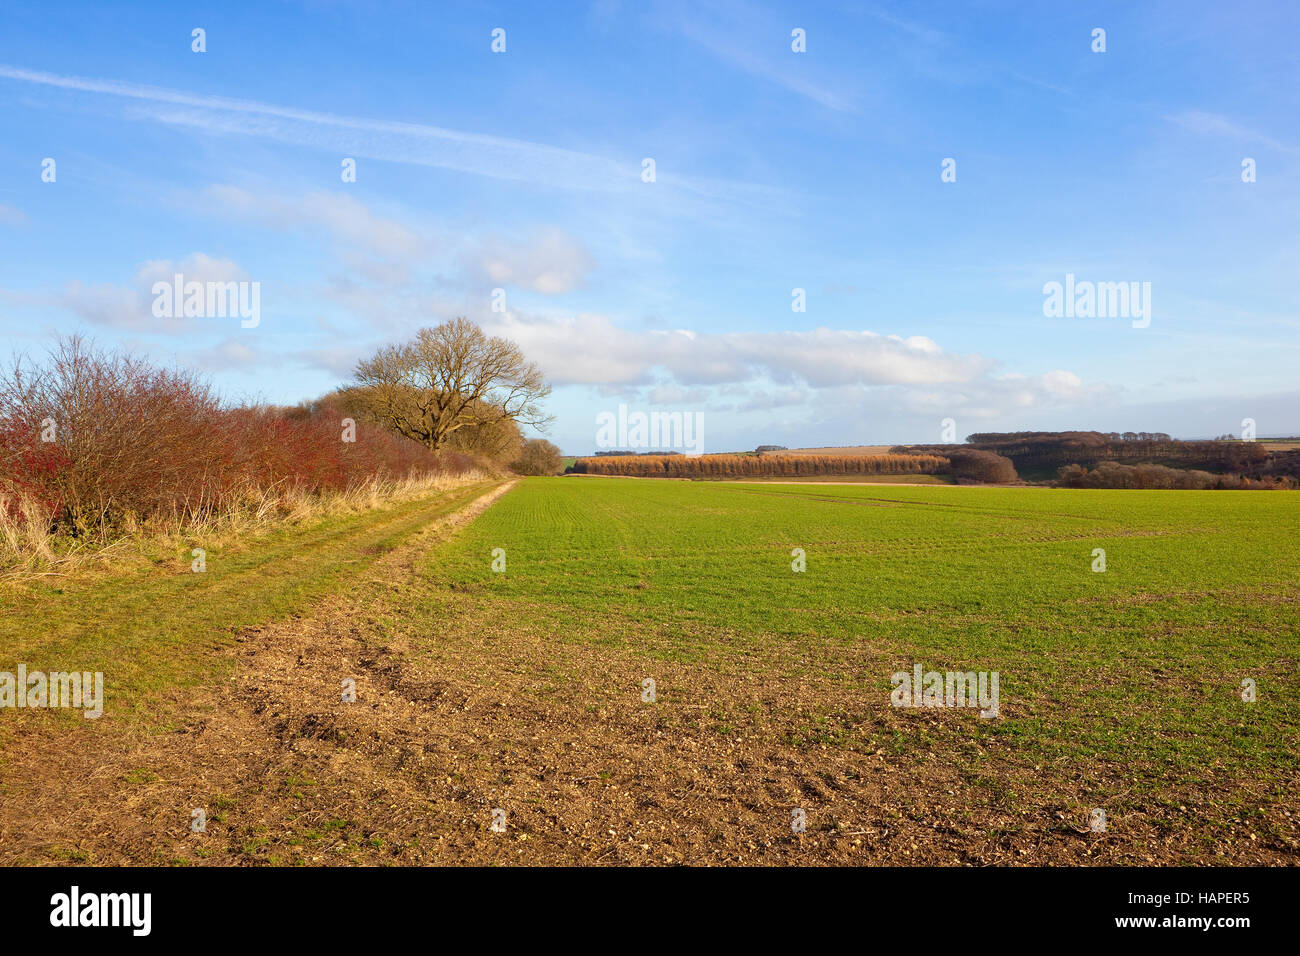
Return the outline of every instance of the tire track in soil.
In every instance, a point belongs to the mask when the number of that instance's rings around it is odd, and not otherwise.
[[[99,865],[204,862],[244,862],[204,846],[205,836],[191,832],[191,810],[204,809],[211,832],[221,830],[220,819],[231,816],[242,795],[262,788],[268,773],[294,765],[283,757],[303,750],[298,741],[329,740],[338,719],[318,707],[299,707],[302,696],[324,705],[300,668],[316,655],[315,638],[324,635],[345,635],[353,629],[349,620],[363,610],[353,595],[334,593],[307,612],[272,624],[243,628],[225,654],[237,658],[234,676],[215,685],[184,691],[185,724],[173,732],[141,737],[80,728],[47,739],[39,730],[24,737],[6,754],[4,804],[0,817],[0,863],[90,863]],[[485,490],[456,512],[437,518],[371,563],[361,574],[366,591],[386,587],[396,574],[413,572],[412,562],[440,538],[480,513],[516,484],[512,481]],[[410,518],[383,515],[378,528],[403,527]],[[241,851],[261,840],[255,826]],[[340,680],[333,680],[334,699],[340,698]],[[337,661],[327,653],[322,661]]]

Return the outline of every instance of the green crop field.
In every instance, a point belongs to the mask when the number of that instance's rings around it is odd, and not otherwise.
[[[966,779],[986,782],[988,798],[1041,807],[1110,807],[1111,834],[1129,812],[1159,832],[1192,827],[1189,804],[1200,805],[1194,831],[1179,833],[1209,859],[1222,851],[1219,838],[1268,842],[1263,833],[1237,833],[1243,819],[1295,854],[1300,770],[1300,508],[1288,494],[714,484],[603,479],[528,480],[439,553],[427,571],[439,584],[470,591],[495,617],[551,623],[556,639],[578,647],[601,644],[637,658],[652,679],[658,664],[735,678],[716,699],[659,679],[657,708],[704,708],[718,726],[770,733],[782,690],[804,683],[822,688],[820,699],[781,715],[782,731],[794,744],[909,756],[925,767],[941,758]],[[995,719],[890,708],[891,673],[924,669],[1000,672],[1001,712]],[[493,547],[509,556],[505,574],[489,569]],[[794,548],[804,549],[806,571],[792,571]],[[1247,677],[1256,684],[1256,702],[1242,700]],[[1105,571],[1093,571],[1097,548],[1105,551]]]
[[[206,574],[189,574],[188,551],[155,568],[11,585],[5,593],[7,660],[35,667],[103,669],[108,696],[102,719],[26,711],[12,713],[0,741],[0,857],[18,862],[317,863],[1295,864],[1300,858],[1300,514],[1293,494],[699,482],[567,477],[480,483],[374,513],[293,528],[210,556]],[[922,672],[998,675],[995,716],[974,707],[895,707],[895,675]],[[200,840],[188,833],[190,807],[208,807],[210,828]],[[497,810],[509,815],[506,830],[491,829]]]

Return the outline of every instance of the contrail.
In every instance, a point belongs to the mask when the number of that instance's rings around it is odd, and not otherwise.
[[[376,159],[448,169],[495,178],[531,182],[570,189],[603,192],[630,192],[643,186],[640,180],[640,161],[618,161],[602,156],[528,141],[416,123],[370,119],[276,105],[248,99],[192,93],[136,83],[56,74],[0,64],[0,78],[48,87],[117,97],[157,105],[146,114],[154,121],[215,131],[262,136],[290,143]],[[743,203],[775,203],[776,191],[766,187],[734,182],[660,175],[660,184],[710,198]]]

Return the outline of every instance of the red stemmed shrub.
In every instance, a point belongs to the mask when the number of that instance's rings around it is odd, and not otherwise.
[[[188,371],[160,368],[134,356],[97,350],[78,337],[61,340],[41,366],[18,361],[0,380],[0,500],[37,505],[53,526],[78,534],[104,534],[127,525],[160,520],[176,524],[204,520],[238,507],[246,499],[274,493],[297,496],[346,491],[377,479],[464,473],[477,465],[469,456],[452,452],[437,454],[370,423],[348,423],[342,410],[330,399],[296,407],[232,406],[222,403],[203,380]]]

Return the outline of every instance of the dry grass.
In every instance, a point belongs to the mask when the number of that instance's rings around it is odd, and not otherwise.
[[[12,560],[18,559],[38,565],[56,561],[51,545],[52,537],[49,532],[50,516],[35,500],[27,497],[12,497],[0,495],[0,566],[6,565]]]
[[[0,577],[20,577],[33,574],[63,574],[92,565],[117,563],[128,558],[174,551],[199,538],[210,546],[256,537],[283,525],[354,514],[482,481],[488,475],[478,470],[449,474],[410,475],[404,478],[370,478],[341,491],[313,492],[282,482],[267,488],[248,487],[223,508],[206,511],[201,519],[155,519],[142,521],[129,515],[122,530],[112,536],[93,534],[76,537],[51,530],[50,514],[31,498],[0,498]]]

